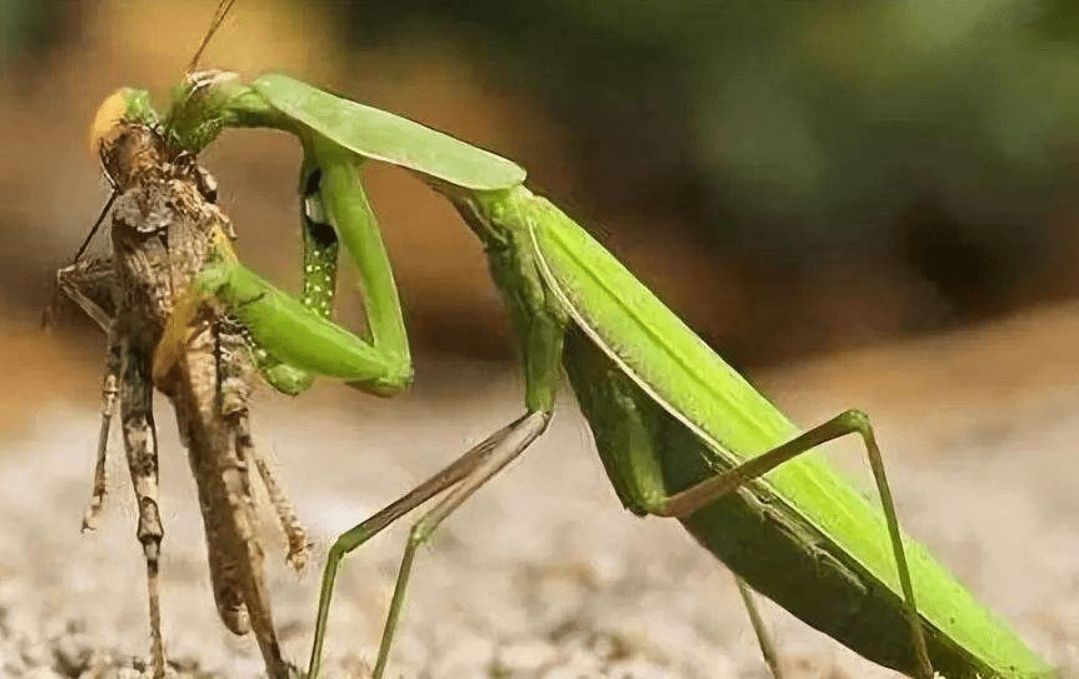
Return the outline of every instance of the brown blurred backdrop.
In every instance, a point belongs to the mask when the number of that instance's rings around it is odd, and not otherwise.
[[[418,120],[514,159],[529,170],[531,184],[575,215],[737,366],[757,365],[933,331],[1072,296],[1079,290],[1079,236],[1074,228],[1078,27],[1061,2],[1021,0],[786,3],[717,3],[698,0],[504,3],[241,0],[205,55],[204,65],[234,69],[249,76],[274,69]],[[100,338],[71,306],[50,340],[36,330],[55,269],[68,262],[108,193],[87,147],[87,127],[98,102],[120,84],[149,88],[162,107],[208,25],[216,0],[66,1],[5,0],[0,15],[0,336],[25,385],[55,381],[58,366],[96,368]],[[416,353],[510,358],[505,323],[476,242],[452,211],[419,183],[396,170],[373,167],[370,186],[396,268]],[[227,133],[203,158],[222,186],[222,202],[240,230],[242,256],[284,285],[296,286],[299,272],[295,185],[299,150],[283,135],[245,131]],[[341,294],[345,316],[357,321],[355,295]],[[9,405],[30,406],[15,388]]]
[[[530,171],[529,183],[579,219],[726,357],[760,383],[800,424],[816,423],[851,405],[873,414],[904,523],[1067,676],[1079,676],[1079,501],[1073,473],[1079,392],[1079,234],[1075,226],[1079,104],[1079,16],[1065,0],[846,0],[735,2],[708,0],[394,0],[239,0],[202,62],[252,76],[276,70],[425,123],[516,160]],[[56,269],[68,263],[109,193],[86,141],[97,103],[122,84],[150,89],[162,108],[208,26],[218,0],[0,0],[0,354],[7,368],[0,383],[0,583],[0,657],[23,618],[87,622],[93,644],[127,657],[146,653],[142,571],[126,477],[113,454],[111,517],[94,538],[76,539],[88,488],[104,339],[76,307],[64,305],[51,335],[39,329]],[[451,663],[478,638],[495,655],[523,640],[576,658],[575,633],[626,652],[682,677],[751,676],[764,670],[726,574],[668,522],[641,522],[621,511],[569,400],[535,454],[464,507],[424,558],[393,658],[409,676],[478,676]],[[261,391],[256,418],[260,448],[271,452],[321,555],[339,531],[375,510],[520,411],[506,322],[476,240],[447,205],[413,178],[391,168],[370,167],[368,184],[396,269],[417,363],[414,391],[388,402],[333,386],[292,401]],[[240,236],[241,257],[288,289],[296,289],[300,273],[296,181],[301,152],[290,138],[273,132],[231,131],[204,155]],[[163,572],[169,653],[210,669],[259,666],[250,643],[224,640],[210,603],[196,502],[170,416],[159,417],[168,548]],[[407,525],[394,538],[374,542],[342,572],[330,653],[348,668],[372,659]],[[769,610],[793,677],[880,676],[788,616]],[[274,606],[290,658],[305,653],[318,567],[298,584],[268,540]],[[856,441],[829,453],[870,488]],[[347,276],[338,301],[353,328],[363,323]],[[48,630],[26,632],[28,639],[55,641]]]

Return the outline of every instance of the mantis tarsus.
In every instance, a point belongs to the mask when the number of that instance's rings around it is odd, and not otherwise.
[[[222,235],[214,239],[185,299],[170,317],[158,355],[177,355],[177,341],[206,305],[223,309],[250,332],[261,372],[274,387],[290,394],[304,390],[312,373],[340,378],[365,391],[386,396],[406,388],[412,379],[411,359],[389,261],[361,183],[361,165],[370,159],[409,169],[451,202],[484,245],[493,278],[510,314],[525,374],[524,413],[387,508],[340,536],[329,551],[319,604],[308,676],[317,676],[335,576],[342,558],[405,513],[445,491],[435,507],[412,526],[373,674],[383,676],[417,549],[450,513],[544,432],[553,413],[555,394],[564,372],[591,427],[604,466],[622,504],[637,514],[678,518],[693,536],[755,590],[869,659],[915,677],[1050,677],[1054,672],[1003,623],[981,605],[921,545],[901,534],[873,430],[865,414],[851,410],[803,433],[719,357],[590,235],[550,202],[523,187],[525,172],[514,163],[402,118],[327,93],[286,76],[266,74],[247,85],[231,72],[208,71],[191,75],[180,88],[171,109],[160,120],[142,91],[121,90],[121,129],[153,129],[173,156],[198,153],[226,127],[269,127],[293,133],[304,147],[300,192],[305,250],[303,294],[295,300],[239,264]],[[821,460],[801,454],[849,433],[862,437],[879,492],[880,507],[865,499]],[[330,321],[338,243],[342,243],[359,270],[368,325],[365,338],[354,335]],[[762,637],[767,662],[779,673],[774,654]],[[743,590],[758,629],[751,595]]]

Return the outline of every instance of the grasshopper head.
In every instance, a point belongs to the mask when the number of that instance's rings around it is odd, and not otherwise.
[[[124,124],[134,123],[151,126],[157,122],[157,115],[150,106],[148,92],[129,88],[121,88],[109,95],[98,108],[93,120],[90,131],[90,152],[99,157],[106,145],[112,143],[120,132]]]
[[[141,178],[161,176],[161,168],[168,160],[170,156],[162,138],[154,129],[143,124],[121,121],[110,129],[108,134],[100,143],[99,153],[104,170],[117,190],[123,191],[138,183]]]

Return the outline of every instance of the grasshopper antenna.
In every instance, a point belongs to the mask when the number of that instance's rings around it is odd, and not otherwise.
[[[187,74],[194,72],[203,53],[210,41],[222,24],[237,0],[220,0],[208,30],[201,43],[188,65],[186,71]]]
[[[117,186],[113,182],[110,196],[102,208],[92,227],[77,251],[70,266],[74,267],[83,255],[110,211],[120,192]],[[42,311],[41,326],[43,330],[47,331],[51,330],[56,309],[60,299],[60,289],[58,284],[54,289],[49,302]]]
[[[76,253],[72,261],[72,266],[78,263],[110,211],[114,203],[120,194],[120,190],[113,179],[106,170],[104,173],[111,186],[111,190],[110,195]],[[103,146],[98,146],[97,151],[103,168],[105,168],[105,151]]]
[[[71,264],[76,264],[84,253],[109,212],[119,193],[118,189],[113,187],[110,196],[104,205],[92,227],[79,248]]]
[[[199,60],[212,38],[221,26],[237,0],[220,0],[216,9],[209,28],[198,48],[187,66],[186,73],[190,74],[197,68]],[[119,195],[119,190],[114,183],[111,193],[90,230],[79,247],[72,261],[72,265],[77,264],[89,246],[105,219]],[[168,128],[166,124],[166,132]]]

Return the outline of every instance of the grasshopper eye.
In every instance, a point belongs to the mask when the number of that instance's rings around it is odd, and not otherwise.
[[[93,120],[89,135],[90,151],[94,156],[99,156],[102,146],[114,132],[119,124],[123,121],[127,112],[128,100],[128,91],[125,87],[117,90],[106,98],[98,108]]]

